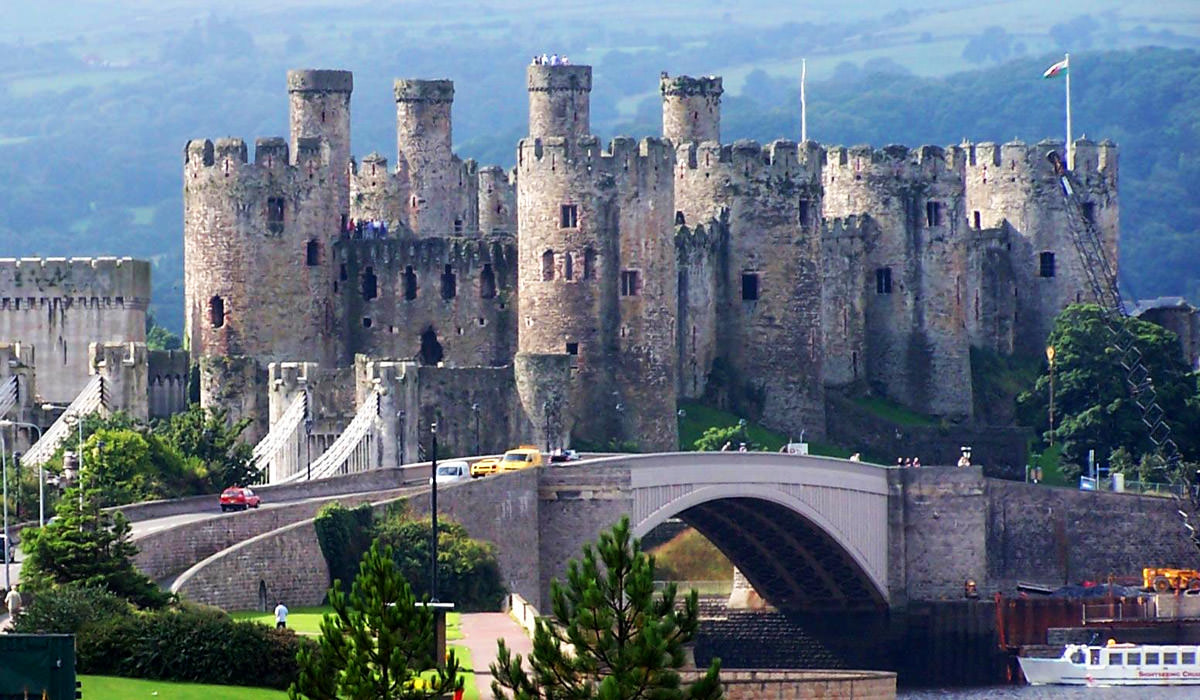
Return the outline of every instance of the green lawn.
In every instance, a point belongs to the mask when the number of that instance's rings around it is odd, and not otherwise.
[[[197,684],[100,676],[81,675],[77,677],[82,683],[82,697],[88,700],[133,700],[139,698],[158,700],[281,700],[288,697],[285,691],[250,687]]]
[[[300,607],[290,609],[287,622],[289,628],[300,634],[315,636],[319,635],[321,622],[325,614],[332,612],[332,608],[328,606],[317,606],[315,607]],[[274,616],[272,612],[249,611],[235,611],[230,613],[231,618],[242,620],[247,620],[267,625],[274,626]],[[461,613],[451,612],[447,614],[447,640],[460,640],[463,636],[461,629]]]
[[[938,420],[913,411],[897,403],[881,397],[869,396],[863,396],[852,399],[854,403],[880,417],[900,425],[924,427],[938,426]]]

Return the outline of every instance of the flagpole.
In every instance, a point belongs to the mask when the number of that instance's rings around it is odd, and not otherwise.
[[[1074,170],[1074,152],[1072,138],[1071,109],[1071,94],[1070,90],[1071,82],[1071,71],[1069,63],[1069,53],[1065,53],[1066,89],[1066,149],[1068,169]]]
[[[802,59],[801,92],[800,90],[801,104],[801,110],[802,128],[801,141],[806,143],[807,139],[806,102],[806,59]]]

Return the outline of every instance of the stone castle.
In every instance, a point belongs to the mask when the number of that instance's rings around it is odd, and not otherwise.
[[[149,285],[149,264],[128,259],[0,260],[0,354],[0,379],[23,372],[19,414],[43,425],[39,402],[67,403],[94,374],[107,376],[108,402],[140,416],[166,415],[185,406],[188,367],[198,365],[200,400],[254,420],[248,438],[261,438],[299,392],[307,397],[308,445],[322,451],[342,432],[372,387],[386,389],[387,459],[414,460],[434,420],[447,452],[496,452],[517,443],[676,450],[678,402],[708,395],[789,435],[819,438],[839,418],[827,408],[833,395],[869,391],[929,415],[970,425],[973,411],[970,348],[1039,355],[1054,317],[1065,305],[1091,296],[1066,227],[1065,202],[1045,153],[1065,150],[1060,142],[869,148],[720,140],[721,78],[661,77],[663,136],[601,144],[589,129],[590,66],[528,66],[529,136],[519,141],[515,170],[480,166],[452,151],[453,84],[447,80],[396,80],[397,142],[394,166],[377,152],[355,160],[350,137],[351,73],[328,70],[289,71],[290,138],[259,138],[252,156],[242,139],[190,140],[184,158],[186,354],[146,352],[144,325]],[[1115,261],[1118,235],[1117,148],[1080,139],[1069,146],[1087,208]]]
[[[186,334],[192,360],[202,364],[202,399],[262,419],[268,401],[269,363],[304,363],[290,374],[309,384],[374,360],[405,360],[414,417],[431,420],[439,413],[465,452],[480,444],[478,421],[486,424],[485,451],[518,440],[550,444],[624,442],[648,451],[677,448],[676,402],[716,391],[739,395],[768,426],[795,435],[824,435],[828,390],[867,389],[923,413],[962,421],[972,415],[970,348],[1039,355],[1054,317],[1065,305],[1091,296],[1067,231],[1063,196],[1045,153],[1064,150],[1062,142],[844,148],[792,142],[720,142],[721,78],[662,77],[663,136],[601,144],[589,128],[590,66],[532,64],[528,69],[529,135],[518,144],[516,169],[482,167],[452,151],[452,82],[445,80],[396,80],[397,144],[395,167],[376,152],[357,160],[350,154],[351,73],[306,69],[288,73],[291,137],[258,139],[252,162],[241,139],[191,140],[185,153]],[[1118,235],[1117,148],[1078,139],[1070,152],[1092,217],[1115,260]]]

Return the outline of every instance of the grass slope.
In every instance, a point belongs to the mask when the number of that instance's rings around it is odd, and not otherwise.
[[[649,552],[655,559],[655,578],[660,580],[681,581],[724,581],[731,578],[733,566],[721,551],[699,532],[692,528],[688,528]]]
[[[698,402],[682,402],[678,405],[686,412],[679,423],[680,449],[686,451],[694,450],[694,444],[709,427],[726,427],[737,424],[741,416]],[[770,430],[756,423],[750,422],[746,427],[751,441],[757,449],[764,449],[768,451],[778,451],[790,438]],[[835,445],[809,440],[809,450],[812,455],[845,458],[851,456],[852,450]],[[800,436],[790,436],[791,441],[799,441]]]

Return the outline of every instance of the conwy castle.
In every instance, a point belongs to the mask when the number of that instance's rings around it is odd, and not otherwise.
[[[735,396],[747,413],[783,433],[821,438],[828,430],[827,394],[870,391],[928,415],[967,425],[973,421],[971,348],[1040,356],[1056,313],[1091,295],[1067,230],[1065,201],[1046,153],[1065,150],[1061,142],[846,148],[790,141],[721,143],[721,78],[661,77],[663,135],[601,143],[589,129],[590,66],[532,64],[528,69],[529,135],[519,142],[513,171],[461,159],[452,149],[453,84],[447,80],[396,80],[396,161],[376,153],[354,158],[350,136],[351,73],[303,69],[289,72],[290,138],[259,138],[252,154],[242,139],[190,140],[183,155],[187,358],[145,354],[143,329],[149,270],[138,261],[4,261],[0,338],[34,346],[38,357],[17,358],[36,369],[63,356],[60,402],[87,382],[87,348],[68,348],[75,338],[126,352],[109,362],[141,367],[144,397],[127,399],[136,414],[176,411],[186,399],[174,386],[198,363],[201,401],[254,420],[250,438],[263,437],[299,392],[307,398],[311,447],[323,449],[343,430],[372,386],[389,398],[379,410],[393,459],[414,459],[430,422],[439,421],[439,439],[457,454],[495,452],[518,442],[671,451],[678,447],[677,402],[709,395]],[[1115,261],[1118,241],[1117,147],[1080,139],[1069,146],[1086,209]],[[103,273],[104,309],[65,289]]]

